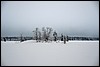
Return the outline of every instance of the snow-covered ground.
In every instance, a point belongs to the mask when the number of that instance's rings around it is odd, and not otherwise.
[[[99,41],[70,41],[65,44],[62,43],[64,42],[55,43],[57,42],[45,43],[36,43],[35,41],[29,40],[30,41],[26,41],[19,43],[21,42],[15,41],[6,41],[8,42],[1,41],[1,65],[4,66],[13,66],[11,65],[16,66],[99,66]]]

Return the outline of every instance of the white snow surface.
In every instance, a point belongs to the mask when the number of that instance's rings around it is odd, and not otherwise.
[[[37,43],[36,42],[32,40],[28,40],[28,41],[21,42],[17,41],[5,41],[7,42],[1,41],[1,66],[99,66],[99,41],[71,41],[65,43],[67,44],[65,44],[62,42],[57,42],[59,43],[54,42],[46,43],[43,42]]]

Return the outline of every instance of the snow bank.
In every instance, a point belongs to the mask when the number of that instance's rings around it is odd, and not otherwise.
[[[65,44],[62,43],[64,42],[55,43],[57,42],[45,43],[36,43],[35,41],[29,40],[30,41],[21,42],[21,43],[18,41],[9,41],[5,42],[1,41],[1,65],[4,66],[98,66],[99,64],[99,41],[70,41]]]

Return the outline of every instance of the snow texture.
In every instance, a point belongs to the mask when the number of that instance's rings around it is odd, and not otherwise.
[[[45,42],[36,43],[35,41],[29,40],[27,41],[22,42],[16,41],[5,41],[7,42],[1,41],[1,65],[4,66],[99,66],[99,41],[71,41],[65,43],[67,44],[62,43],[64,42],[55,43],[57,42],[43,43]]]

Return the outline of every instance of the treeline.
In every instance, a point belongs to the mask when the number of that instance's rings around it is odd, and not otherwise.
[[[20,41],[21,39],[21,37],[1,37],[1,41],[4,41],[6,38],[6,41]],[[22,40],[25,40],[23,41],[28,40],[32,40],[34,38],[32,37],[22,37]]]
[[[71,40],[99,40],[99,38],[97,37],[72,37],[68,36],[68,39]],[[1,41],[4,41],[5,38],[7,41],[20,41],[21,39],[21,37],[1,37]],[[25,40],[23,41],[28,40],[36,40],[34,36],[34,38],[32,37],[22,37],[22,40]],[[57,40],[63,41],[63,38],[61,37],[57,37]],[[52,36],[52,42],[54,38]]]
[[[99,38],[97,37],[69,37],[69,40],[99,40]]]
[[[33,32],[33,36],[31,37],[24,37],[23,34],[20,34],[20,37],[1,37],[1,41],[20,41],[20,42],[28,40],[36,40],[36,42],[42,42],[40,41],[44,42],[45,40],[45,42],[52,41],[59,41],[57,40],[62,41],[66,42],[64,41],[74,40],[99,40],[99,38],[95,37],[73,37],[66,35],[61,34],[59,37],[58,34],[56,31],[52,31],[54,30],[50,27],[42,27],[41,29],[37,28],[36,28],[31,32]]]

